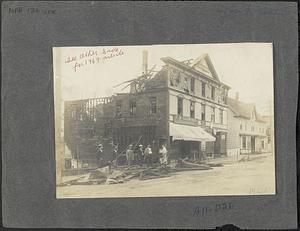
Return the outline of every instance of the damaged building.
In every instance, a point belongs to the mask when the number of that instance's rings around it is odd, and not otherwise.
[[[205,54],[194,60],[180,61],[170,57],[160,58],[164,65],[158,72],[147,68],[147,54],[146,50],[143,54],[143,74],[139,77],[126,83],[130,89],[130,93],[119,93],[107,98],[88,99],[77,101],[65,101],[65,141],[74,158],[91,167],[95,164],[95,153],[97,144],[105,142],[104,153],[111,154],[111,147],[118,144],[119,152],[124,151],[129,144],[136,144],[151,145],[153,152],[156,156],[161,145],[165,143],[170,155],[170,159],[187,158],[202,158],[208,156],[226,155],[228,130],[228,111],[227,98],[229,86],[221,82],[211,61],[209,55]]]

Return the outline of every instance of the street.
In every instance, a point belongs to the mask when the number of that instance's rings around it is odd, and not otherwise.
[[[180,196],[200,196],[233,195],[252,195],[275,194],[275,171],[274,156],[269,154],[261,158],[255,159],[250,161],[231,163],[226,164],[222,167],[215,167],[211,170],[204,170],[177,172],[168,177],[141,181],[142,180],[134,179],[121,184],[103,185],[79,185],[61,186],[57,187],[57,198],[75,198],[132,197],[145,197]]]

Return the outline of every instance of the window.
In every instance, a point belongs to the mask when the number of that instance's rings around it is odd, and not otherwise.
[[[211,89],[211,99],[214,100],[215,100],[215,87],[212,86]]]
[[[134,100],[130,100],[129,104],[130,112],[131,117],[132,116],[136,114],[136,101]]]
[[[205,121],[205,104],[201,104],[201,120],[204,121]]]
[[[183,98],[179,97],[178,96],[178,101],[177,105],[178,111],[178,115],[181,116],[183,115]]]
[[[251,126],[251,131],[254,131],[254,126]]]
[[[247,125],[245,123],[245,129],[247,132]]]
[[[121,110],[122,105],[122,101],[121,100],[117,100],[116,103],[116,116],[118,117],[122,115]]]
[[[266,148],[264,146],[264,139],[263,141],[262,139],[261,144],[262,149]]]
[[[246,138],[244,135],[242,138],[242,148],[245,149],[246,149]]]
[[[224,120],[223,122],[223,111],[224,110],[220,109],[219,114],[220,119],[220,123],[223,124]]]
[[[157,112],[157,98],[155,97],[150,97],[150,114],[156,114]]]
[[[195,79],[193,78],[191,78],[190,87],[192,93],[194,93],[195,85]]]
[[[190,103],[190,116],[191,118],[195,118],[195,103],[196,102],[192,101]]]
[[[204,98],[206,94],[205,93],[206,86],[205,82],[202,82],[202,95]]]
[[[213,107],[211,107],[211,122],[215,122],[215,108]]]
[[[240,126],[240,130],[242,130],[242,126],[243,127],[241,122]]]

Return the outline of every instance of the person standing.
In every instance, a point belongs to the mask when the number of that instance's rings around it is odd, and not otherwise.
[[[147,167],[152,166],[152,160],[153,162],[152,157],[152,152],[151,145],[147,145],[147,147],[144,152],[145,164],[146,162]]]
[[[143,165],[144,154],[143,149],[143,144],[142,146],[140,143],[139,148],[137,151],[137,164],[141,166]]]
[[[98,167],[102,167],[103,159],[103,145],[101,144],[100,143],[97,147],[96,153],[97,165]]]
[[[129,145],[127,150],[126,153],[127,163],[130,167],[133,163],[134,159],[134,153],[132,149],[132,145]]]
[[[112,160],[115,160],[117,156],[118,150],[118,145],[115,145],[112,153]]]
[[[160,163],[163,164],[168,164],[168,152],[164,144],[163,144],[160,150],[159,149],[160,157]]]

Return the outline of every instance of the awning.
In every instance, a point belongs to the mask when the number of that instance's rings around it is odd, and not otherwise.
[[[214,137],[205,131],[204,130],[203,128],[199,127],[184,125],[172,123],[170,123],[170,128],[169,126],[170,132],[170,136],[174,137],[173,138],[173,140],[177,140],[196,141],[201,141],[205,142],[210,141],[215,141],[215,137]]]

